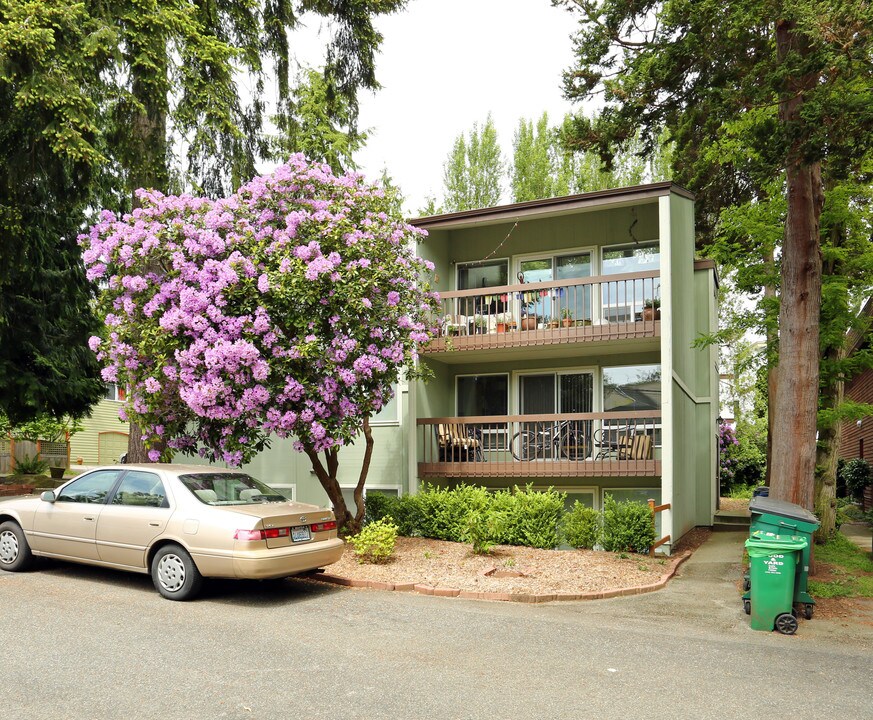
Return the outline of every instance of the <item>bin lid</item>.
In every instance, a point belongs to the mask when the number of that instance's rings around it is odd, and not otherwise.
[[[815,515],[801,506],[785,501],[772,498],[768,496],[758,496],[752,498],[749,505],[750,512],[761,514],[765,513],[809,523],[818,526],[819,522]]]
[[[790,552],[803,550],[807,547],[808,543],[807,539],[803,537],[786,535],[776,535],[769,533],[761,533],[755,532],[749,539],[745,541],[745,546],[749,553],[750,557],[765,555],[781,551]]]

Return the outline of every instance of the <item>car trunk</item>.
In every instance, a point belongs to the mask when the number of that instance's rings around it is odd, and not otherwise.
[[[279,548],[308,542],[314,539],[324,539],[335,534],[336,530],[316,533],[312,532],[310,526],[315,523],[333,522],[334,516],[330,510],[309,504],[290,502],[288,503],[279,503],[257,504],[233,507],[233,511],[262,519],[263,530],[268,531],[278,529],[282,534],[277,537],[266,537],[267,548]]]

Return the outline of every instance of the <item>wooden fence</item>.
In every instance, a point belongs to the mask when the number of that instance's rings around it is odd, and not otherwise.
[[[46,462],[52,467],[69,467],[70,447],[68,438],[63,442],[56,442],[41,440],[34,441],[18,440],[11,437],[0,438],[0,474],[7,474],[15,471],[17,463],[26,459],[37,457]]]

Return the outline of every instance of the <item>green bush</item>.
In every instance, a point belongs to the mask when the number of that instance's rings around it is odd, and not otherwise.
[[[496,543],[495,538],[499,537],[501,530],[502,516],[490,511],[475,510],[467,516],[467,528],[464,541],[471,543],[473,552],[477,554],[488,554]]]
[[[563,528],[563,534],[566,541],[570,546],[577,548],[591,549],[599,542],[601,515],[597,510],[584,505],[577,500],[570,511],[565,516]]]
[[[419,519],[420,511],[418,500],[418,496],[392,496],[379,493],[368,493],[366,500],[365,525],[389,516],[397,526],[399,535],[411,537],[420,535],[419,527],[420,523]]]
[[[870,464],[866,460],[859,458],[855,458],[845,463],[841,471],[840,479],[845,483],[847,493],[854,497],[859,498],[866,487],[870,485],[872,477]]]
[[[655,540],[655,533],[651,508],[646,505],[636,502],[616,502],[611,495],[607,494],[604,501],[603,513],[602,544],[605,550],[613,552],[630,551],[640,553],[647,553]]]
[[[382,563],[387,562],[393,553],[395,548],[398,531],[397,526],[391,522],[390,516],[367,524],[358,534],[348,538],[348,542],[352,545],[359,562]]]
[[[546,491],[535,491],[529,485],[524,491],[516,488],[514,512],[509,516],[514,526],[514,544],[546,549],[554,549],[559,543],[559,529],[565,513],[564,506],[565,495],[550,488]]]
[[[49,469],[49,463],[40,459],[38,455],[33,457],[25,455],[23,460],[16,460],[15,467],[16,474],[25,475],[42,475]]]

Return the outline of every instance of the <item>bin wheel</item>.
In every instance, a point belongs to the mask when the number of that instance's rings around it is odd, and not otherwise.
[[[744,592],[748,592],[750,590],[751,586],[751,582],[749,578],[747,577],[748,578],[744,578],[743,585],[743,590]]]
[[[743,600],[743,607],[745,614],[750,615],[751,613],[751,603],[749,599],[745,599],[747,600]]]
[[[797,617],[790,613],[784,613],[777,616],[775,623],[775,629],[782,634],[791,635],[795,633],[798,627]]]
[[[813,618],[814,608],[813,604],[805,604],[803,610],[803,615],[806,620],[810,620]]]

